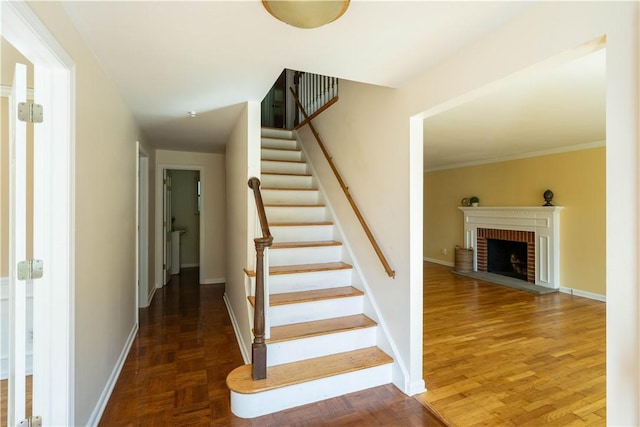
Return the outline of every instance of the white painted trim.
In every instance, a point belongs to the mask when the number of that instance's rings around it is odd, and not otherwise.
[[[423,261],[424,261],[433,263],[449,267],[454,267],[455,265],[455,263],[453,262],[445,261],[433,258],[425,257],[424,256]]]
[[[138,324],[134,324],[134,325],[117,361],[99,399],[96,404],[87,423],[88,426],[97,426],[105,409],[114,388],[119,377],[121,371],[138,332]]]
[[[577,289],[564,287],[561,286],[559,289],[560,292],[574,296],[577,296],[586,298],[603,302],[606,302],[606,295],[597,294]]]
[[[562,147],[556,147],[549,149],[507,156],[496,157],[489,159],[452,164],[444,166],[427,169],[423,172],[432,172],[451,169],[455,169],[474,166],[511,161],[554,154],[558,154],[570,152],[586,150],[606,146],[606,141],[604,140]]]
[[[153,287],[152,287],[148,295],[147,301],[148,301],[147,307],[148,306],[151,304],[151,303],[156,292],[157,288],[155,286]]]
[[[2,2],[2,25],[0,29],[1,35],[34,65],[34,101],[44,106],[48,119],[34,129],[34,255],[44,261],[46,272],[34,290],[34,328],[41,332],[34,344],[34,363],[33,410],[51,425],[75,425],[75,373],[74,369],[75,327],[75,142],[76,117],[75,110],[76,91],[74,62],[24,1]]]
[[[213,278],[205,279],[200,282],[201,285],[218,284],[225,284],[226,282],[226,278],[224,277],[220,278]]]
[[[0,96],[3,97],[9,98],[11,94],[11,90],[12,90],[11,86],[5,85],[0,85]],[[34,89],[32,88],[27,88],[27,100],[32,101],[33,101],[34,97]]]
[[[199,267],[199,263],[194,263],[182,264],[181,262],[180,267],[181,268],[190,268]]]
[[[228,299],[226,292],[224,293],[223,299],[227,308],[228,313],[234,330],[236,339],[238,343],[245,365],[251,363],[251,351],[245,347],[244,343],[241,339],[241,330],[237,321],[235,314],[232,309],[232,305]]]

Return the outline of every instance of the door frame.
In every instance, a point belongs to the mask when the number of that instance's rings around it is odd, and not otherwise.
[[[136,247],[136,282],[137,286],[136,291],[136,323],[138,323],[138,307],[145,307],[149,305],[150,301],[148,281],[148,247],[149,235],[148,231],[149,225],[149,157],[138,141],[136,141],[136,228],[137,232]]]
[[[156,288],[162,288],[165,284],[163,281],[163,246],[166,244],[162,226],[163,218],[163,203],[164,199],[163,188],[163,177],[166,170],[195,170],[199,171],[201,187],[201,202],[199,220],[199,263],[200,267],[199,274],[199,282],[204,284],[203,271],[202,267],[204,264],[204,243],[206,210],[206,190],[205,169],[204,165],[171,164],[160,163],[156,165],[156,225],[155,229],[156,235],[155,255],[156,275]]]
[[[44,105],[46,120],[34,127],[34,257],[44,260],[45,273],[34,288],[34,328],[40,333],[34,344],[33,413],[42,416],[47,425],[74,425],[74,349],[75,285],[74,263],[75,247],[74,209],[75,179],[75,64],[26,3],[20,2],[2,2],[2,22],[0,34],[34,65],[34,102]]]

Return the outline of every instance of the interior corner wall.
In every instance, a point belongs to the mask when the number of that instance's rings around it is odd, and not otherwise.
[[[204,263],[200,268],[200,280],[201,284],[219,283],[223,282],[226,275],[226,259],[227,255],[226,246],[225,177],[225,154],[201,153],[165,150],[156,150],[155,158],[156,175],[162,165],[170,165],[170,169],[179,169],[182,165],[186,169],[199,167],[203,168],[202,185],[202,200],[203,210],[205,214],[201,224],[204,230],[203,241],[200,246],[203,252],[200,256]],[[153,251],[162,249],[161,245]],[[156,279],[161,281],[161,277]]]
[[[599,295],[606,295],[606,151],[605,147],[554,154],[510,161],[430,172],[424,173],[424,257],[430,260],[451,265],[455,262],[455,245],[464,246],[463,216],[458,207],[462,198],[474,195],[480,197],[480,206],[541,206],[544,202],[542,195],[547,188],[554,192],[553,204],[565,207],[560,214],[560,286],[579,290]],[[443,249],[448,250],[446,255],[442,254]]]
[[[74,425],[86,425],[97,412],[113,374],[136,327],[136,262],[135,258],[136,226],[136,163],[135,146],[140,134],[131,113],[64,11],[59,2],[28,2],[29,6],[74,62],[75,83],[74,136],[75,172],[74,188],[75,214],[71,228],[75,230],[73,266],[75,279],[74,300],[73,362],[74,372],[73,403],[74,413],[70,418]]]
[[[248,102],[237,120],[226,146],[226,180],[227,248],[227,258],[225,298],[245,362],[250,353],[252,338],[249,310],[247,300],[248,294],[246,284],[245,268],[253,269],[251,260],[255,253],[253,246],[256,224],[255,206],[248,185],[249,177],[260,176],[260,102]]]

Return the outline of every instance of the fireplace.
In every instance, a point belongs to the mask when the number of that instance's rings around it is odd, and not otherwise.
[[[550,207],[460,207],[464,214],[464,247],[473,249],[473,270],[477,272],[490,272],[518,278],[537,285],[556,289],[560,288],[560,266],[559,259],[560,231],[560,214],[562,207],[552,206]]]
[[[527,281],[535,284],[535,233],[529,231],[477,228],[477,271],[490,272]]]

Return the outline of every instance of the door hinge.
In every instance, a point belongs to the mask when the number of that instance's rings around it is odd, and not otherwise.
[[[20,421],[17,425],[20,427],[42,427],[42,418],[39,416],[32,416]]]
[[[43,107],[41,104],[37,104],[33,103],[29,104],[24,102],[18,103],[18,119],[21,121],[31,123],[43,123]]]
[[[32,259],[18,262],[17,269],[17,279],[22,281],[27,280],[39,279],[43,277],[43,260]]]

